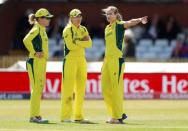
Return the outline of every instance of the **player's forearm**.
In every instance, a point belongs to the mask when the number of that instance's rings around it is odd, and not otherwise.
[[[73,43],[69,44],[71,43],[67,44],[66,45],[69,50],[78,50],[79,48],[79,46],[75,44],[71,44]]]
[[[32,43],[29,39],[24,38],[23,42],[26,48],[31,54],[35,54],[36,51],[34,49]]]
[[[78,50],[79,48],[79,46],[75,44],[67,42],[66,41],[66,45],[68,49],[73,51],[74,50]]]
[[[128,21],[125,22],[124,27],[127,28],[134,26],[140,23],[141,23],[141,18],[136,18],[138,19],[132,19]]]
[[[68,37],[64,37],[64,39],[66,46],[69,50],[78,50],[79,48],[79,46],[75,44],[75,40],[74,42],[73,40],[70,36],[70,34]]]
[[[76,45],[78,45],[85,48],[90,48],[92,46],[92,42],[90,38],[89,40],[85,41],[76,40],[78,41],[76,41]]]

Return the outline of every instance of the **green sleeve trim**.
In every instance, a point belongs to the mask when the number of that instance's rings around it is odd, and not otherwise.
[[[123,47],[122,43],[123,45],[124,34],[125,30],[123,24],[116,24],[116,44],[118,48],[118,49],[122,51],[122,45]]]
[[[39,28],[39,33],[34,37],[32,41],[33,47],[36,52],[42,52],[42,39],[40,35],[40,30]]]

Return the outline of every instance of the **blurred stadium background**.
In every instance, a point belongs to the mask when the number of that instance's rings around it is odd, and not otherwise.
[[[188,128],[187,100],[181,101],[176,101],[174,99],[188,99],[188,12],[188,0],[0,0],[0,99],[29,99],[29,83],[24,62],[27,58],[28,54],[22,42],[23,38],[31,28],[28,22],[28,14],[33,12],[42,7],[46,8],[55,16],[52,20],[51,24],[47,31],[49,38],[49,52],[50,56],[48,65],[47,82],[44,92],[43,98],[51,99],[60,97],[60,89],[63,54],[64,43],[61,36],[63,30],[67,23],[68,19],[67,15],[72,8],[79,8],[83,13],[83,20],[82,24],[86,26],[92,38],[93,43],[93,47],[86,50],[86,57],[89,62],[88,67],[88,77],[86,95],[87,99],[101,99],[100,78],[100,68],[103,60],[105,47],[104,40],[104,29],[107,23],[105,18],[102,14],[101,10],[107,6],[112,5],[117,6],[123,16],[124,20],[140,17],[145,15],[149,16],[149,23],[145,25],[141,25],[125,30],[125,43],[126,45],[124,57],[126,58],[126,66],[124,80],[125,88],[125,98],[130,99],[139,99],[139,101],[127,101],[125,108],[130,116],[127,128],[133,129],[138,127],[140,131],[150,128],[158,128],[162,127],[165,131],[174,129],[181,130]],[[29,101],[6,101],[0,100],[0,130],[13,129],[23,130],[34,127],[34,130],[42,129],[47,130],[48,128],[57,130],[63,128],[59,125],[54,128],[54,124],[47,127],[28,125],[27,120],[27,116]],[[101,101],[86,101],[86,114],[101,124],[106,114],[104,114],[105,108],[100,106],[96,109],[97,105],[102,105]],[[44,106],[49,103],[53,105],[53,101],[46,101],[43,105],[44,115],[57,122],[59,106],[57,101],[54,101],[56,107]],[[78,128],[85,130],[91,129],[102,130],[109,129],[104,123],[101,127],[96,125],[87,127],[75,125],[65,126],[64,130],[75,130]],[[144,101],[141,99],[173,99],[174,101],[157,101],[153,100],[149,101]],[[14,115],[14,111],[21,111],[25,112],[23,117],[18,119],[19,113]],[[124,130],[124,126],[111,127],[111,130]],[[52,115],[53,113],[50,109],[56,110],[56,116]],[[133,106],[138,104],[138,108]],[[16,127],[12,125],[16,123]]]
[[[187,11],[188,5],[188,0],[8,0],[3,3],[3,0],[1,0],[2,2],[0,6],[0,15],[1,19],[0,24],[0,36],[1,40],[0,49],[0,67],[7,67],[14,63],[19,59],[24,60],[27,55],[26,50],[22,42],[22,39],[31,27],[28,23],[27,18],[28,14],[37,10],[38,8],[43,7],[48,8],[55,16],[51,23],[51,25],[48,30],[50,53],[50,60],[62,60],[63,56],[63,43],[61,35],[63,29],[67,23],[68,19],[67,14],[73,8],[78,8],[82,10],[83,14],[83,23],[88,29],[93,40],[93,48],[85,50],[88,61],[101,61],[104,54],[104,30],[106,23],[105,17],[102,14],[101,9],[109,5],[114,5],[118,7],[123,16],[124,20],[129,20],[129,19],[147,15],[149,16],[149,23],[146,25],[139,25],[126,31],[127,53],[126,52],[127,61],[186,61],[188,57],[188,15]]]

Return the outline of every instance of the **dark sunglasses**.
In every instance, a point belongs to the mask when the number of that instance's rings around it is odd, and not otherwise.
[[[80,18],[83,16],[80,14],[75,17]]]
[[[46,17],[44,16],[39,18],[44,18],[48,20],[52,20],[51,19],[50,17]]]

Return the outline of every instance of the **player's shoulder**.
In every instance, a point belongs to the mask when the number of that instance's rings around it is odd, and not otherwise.
[[[110,26],[110,24],[108,24],[107,26],[106,24],[105,30],[107,30]]]
[[[125,24],[125,21],[121,20],[122,21],[117,21],[117,24],[121,25]]]
[[[80,26],[82,30],[85,30],[83,31],[87,32],[87,28],[84,26],[82,25]]]
[[[71,25],[69,24],[67,24],[64,29],[63,32],[63,34],[68,33],[69,33],[71,29]]]
[[[70,30],[71,28],[71,24],[67,24],[64,29],[64,31]]]
[[[38,26],[35,24],[29,32],[29,34],[35,34],[39,33],[39,26]]]
[[[117,22],[116,28],[117,28],[123,31],[125,30],[124,23],[125,25],[125,21],[117,21],[116,24]]]

